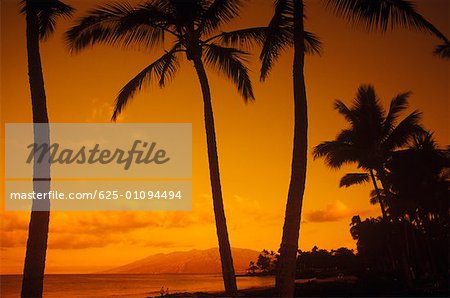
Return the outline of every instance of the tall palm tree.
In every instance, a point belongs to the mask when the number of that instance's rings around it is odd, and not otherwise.
[[[166,44],[171,44],[170,48],[162,56],[146,67],[125,85],[117,96],[112,120],[116,119],[130,100],[144,85],[156,79],[160,87],[164,87],[167,81],[173,78],[180,65],[182,54],[192,63],[196,71],[202,91],[204,107],[204,115],[213,203],[225,289],[228,296],[237,296],[237,289],[222,197],[215,129],[210,89],[205,65],[224,74],[235,84],[240,94],[246,101],[255,99],[247,67],[245,65],[247,53],[235,47],[228,47],[229,43],[245,43],[251,39],[260,40],[266,29],[262,27],[228,32],[217,33],[218,29],[238,15],[244,1],[238,0],[150,0],[135,6],[123,2],[110,3],[90,11],[88,15],[78,20],[77,24],[67,32],[67,40],[72,52],[76,52],[98,43],[127,46],[139,44],[150,50]]]
[[[387,207],[384,202],[390,198],[386,194],[382,195],[377,183],[377,179],[381,182],[384,192],[388,192],[390,187],[386,175],[386,164],[394,151],[405,146],[419,133],[424,132],[420,122],[421,113],[415,110],[398,123],[401,112],[407,109],[410,92],[400,93],[392,99],[387,113],[382,107],[373,87],[369,85],[362,85],[358,89],[355,99],[351,107],[347,107],[341,100],[335,100],[334,108],[349,122],[350,127],[342,130],[337,136],[335,140],[323,142],[315,147],[313,151],[314,158],[324,157],[327,165],[332,168],[339,169],[343,164],[356,163],[358,168],[364,170],[366,173],[348,173],[340,180],[340,186],[347,186],[372,181],[377,198],[384,218],[386,218]]]
[[[33,120],[34,126],[34,139],[35,143],[49,143],[49,137],[48,116],[46,102],[46,98],[40,53],[40,41],[44,40],[54,32],[57,17],[70,17],[74,10],[69,6],[57,0],[26,0],[22,2],[21,13],[26,15],[26,38],[28,61],[28,72],[31,95]],[[50,204],[49,200],[33,200],[24,268],[21,297],[41,297],[43,292],[43,284],[46,254],[49,222],[50,208]],[[50,166],[49,162],[37,163],[35,159],[34,164],[34,191],[44,193],[50,191]],[[45,177],[44,180],[38,178]]]
[[[274,14],[269,24],[267,33],[264,38],[262,51],[260,57],[262,61],[261,74],[261,79],[265,80],[283,50],[293,45],[294,50],[293,73],[294,103],[294,132],[293,153],[291,171],[291,178],[286,207],[285,219],[276,279],[276,287],[279,296],[292,296],[294,292],[295,265],[298,243],[302,204],[306,178],[307,154],[307,133],[308,129],[306,88],[304,78],[305,53],[308,51],[317,52],[319,44],[312,48],[303,42],[308,34],[304,29],[304,0],[275,0]],[[397,27],[403,27],[420,30],[433,34],[442,40],[446,40],[445,36],[417,12],[411,1],[405,0],[323,0],[325,6],[331,9],[338,15],[350,21],[359,26],[363,26],[370,30],[379,30],[384,31]]]

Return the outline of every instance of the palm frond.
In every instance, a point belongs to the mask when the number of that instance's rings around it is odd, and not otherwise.
[[[207,44],[205,48],[205,63],[215,69],[217,69],[234,82],[244,100],[254,99],[254,96],[251,81],[248,73],[249,71],[245,64],[248,53],[232,48],[221,47],[221,46],[214,44]]]
[[[436,46],[433,52],[436,56],[446,59],[450,59],[450,43],[448,42],[443,43],[443,44]]]
[[[394,98],[391,101],[388,113],[383,124],[385,133],[388,134],[393,128],[398,117],[400,113],[406,109],[407,109],[408,105],[408,98],[410,97],[411,93],[412,92],[405,92],[399,94]]]
[[[243,0],[214,0],[206,10],[201,18],[201,21],[198,26],[197,31],[202,34],[203,33],[210,33],[216,29],[222,24],[231,20],[239,14],[240,10],[243,5],[245,1]]]
[[[437,143],[434,138],[434,133],[429,131],[424,130],[420,132],[419,132],[413,136],[411,140],[410,139],[409,149],[422,150],[432,152],[440,152],[439,147]]]
[[[278,59],[281,53],[286,49],[293,46],[294,41],[293,10],[293,2],[289,0],[276,0],[274,14],[269,23],[260,56],[261,63],[260,80],[263,81],[267,78],[273,66]],[[304,34],[304,39],[305,53],[310,54],[320,54],[322,49],[322,45],[318,37],[311,32],[305,31]]]
[[[413,2],[408,0],[325,0],[327,8],[331,8],[336,15],[345,19],[358,26],[362,26],[369,30],[379,30],[383,32],[399,27],[418,30],[433,34],[443,40],[447,40],[445,36],[432,24],[419,14]]]
[[[176,22],[176,26],[179,28],[185,27],[183,28],[189,27],[190,31],[194,30],[193,24],[198,23],[204,14],[208,7],[211,1],[207,0],[157,0],[160,1],[165,1],[168,5],[168,9],[167,9],[174,18]]]
[[[158,59],[145,68],[122,88],[115,102],[115,108],[112,117],[112,121],[115,121],[126,105],[136,92],[141,90],[142,86],[156,79],[160,87],[164,86],[167,80],[173,78],[179,66],[179,63],[175,54],[179,51],[177,44],[172,50],[166,53]]]
[[[215,36],[208,39],[207,41],[214,40],[216,39],[222,43],[227,46],[249,49],[255,45],[263,46],[268,32],[268,27],[252,27],[254,28],[249,28],[227,32],[223,32]],[[318,36],[311,32],[305,31],[305,52],[308,54],[316,54],[320,55],[322,51],[322,44]],[[286,33],[289,31],[294,31],[287,29],[283,32],[288,36],[293,37],[293,33]],[[293,43],[291,40],[291,44]]]
[[[351,108],[357,119],[356,122],[358,122],[359,129],[372,132],[374,137],[381,138],[382,132],[382,126],[385,120],[385,112],[376,93],[374,86],[370,85],[362,85],[358,87],[356,97],[353,102],[352,108]]]
[[[293,37],[291,37],[292,33],[288,30],[280,28],[276,32],[272,31],[271,37],[267,37],[260,55],[261,65],[260,76],[260,80],[263,81],[267,78],[274,65],[283,51],[289,47],[293,44]]]
[[[377,190],[373,189],[372,191],[371,189],[369,196],[371,205],[375,205],[379,203],[379,196]],[[380,196],[382,196],[382,193],[380,189],[379,190],[380,192]]]
[[[380,204],[380,198],[385,205],[387,202],[387,197],[385,192],[383,188],[379,188],[378,191],[374,189],[370,191],[369,198],[370,196],[370,203],[373,205]]]
[[[336,137],[336,141],[343,142],[349,144],[353,144],[358,138],[357,132],[356,132],[354,128],[352,129],[342,129]]]
[[[349,108],[347,106],[344,102],[338,99],[336,99],[334,103],[334,109],[338,111],[345,119],[351,123],[355,122],[356,118],[353,111]]]
[[[321,157],[325,158],[325,163],[331,168],[339,169],[342,165],[359,161],[359,155],[355,148],[351,145],[343,142],[335,141],[325,141],[313,148],[313,154],[314,160]]]
[[[293,38],[292,21],[291,19],[293,8],[291,1],[285,0],[277,0],[275,3],[275,12],[268,26],[268,30],[266,36],[261,52],[260,57],[262,64],[260,74],[260,80],[264,81],[270,72],[274,64],[278,59],[282,51],[293,44]]]
[[[41,39],[44,40],[47,38],[55,31],[57,18],[61,17],[66,18],[70,18],[74,12],[74,8],[58,0],[46,0],[32,1],[22,0],[21,5],[21,13],[26,13],[29,11],[36,14],[38,19],[39,25],[39,34]]]
[[[252,27],[254,28],[249,28],[232,31],[227,32],[223,32],[207,40],[208,41],[212,40],[216,40],[225,46],[230,47],[235,47],[243,49],[247,49],[251,48],[254,44],[262,45],[264,41],[265,37],[267,33],[267,27]]]
[[[304,34],[305,34],[304,38],[305,52],[307,54],[316,55],[314,54],[320,55],[322,51],[322,43],[320,40],[318,36],[311,32],[305,31]]]
[[[102,43],[115,45],[120,44],[124,46],[128,46],[133,43],[142,44],[149,47],[157,45],[163,42],[164,38],[164,34],[169,23],[164,12],[159,11],[157,7],[150,6],[150,4],[142,5],[134,9],[128,2],[123,3],[110,3],[90,11],[88,15],[78,20],[77,25],[71,28],[66,34],[66,40],[72,52],[76,52],[93,45],[97,43]]]
[[[410,114],[404,119],[394,128],[386,139],[383,143],[384,150],[390,151],[405,146],[415,135],[424,131],[424,130],[420,123],[422,113],[416,110]]]
[[[377,110],[381,111],[382,107],[380,103],[374,87],[373,85],[367,85],[363,84],[358,87],[357,93],[355,99],[353,103],[354,110],[357,110],[362,111],[368,108],[376,107]]]
[[[362,184],[368,182],[369,180],[369,175],[366,173],[348,173],[343,176],[340,181],[339,187],[347,187],[358,184]]]

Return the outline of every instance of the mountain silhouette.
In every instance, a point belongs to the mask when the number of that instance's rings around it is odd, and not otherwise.
[[[204,250],[177,251],[177,252],[155,254],[122,266],[108,270],[102,273],[115,274],[148,274],[171,273],[187,273],[206,274],[221,273],[221,267],[219,251],[217,247]],[[232,248],[232,255],[236,273],[244,273],[248,267],[250,261],[256,261],[260,252],[248,249],[236,248]]]

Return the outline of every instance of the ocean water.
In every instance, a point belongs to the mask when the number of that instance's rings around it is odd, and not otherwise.
[[[125,275],[121,274],[59,274],[57,275],[47,275],[45,279],[44,290],[44,297],[48,298],[59,297],[138,297],[159,296],[161,287],[168,288],[170,293],[203,291],[214,292],[224,290],[223,283],[221,275],[187,274],[129,274]],[[0,278],[1,285],[0,290],[0,297],[4,298],[9,297],[20,297],[21,275],[2,275]],[[237,277],[237,281],[239,289],[258,287],[262,287],[274,285],[274,277],[267,276],[255,277],[247,277]]]

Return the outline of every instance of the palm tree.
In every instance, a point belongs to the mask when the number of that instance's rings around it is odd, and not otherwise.
[[[240,94],[246,101],[255,99],[246,63],[248,53],[228,45],[232,43],[244,44],[251,39],[260,41],[265,31],[264,27],[255,28],[215,34],[221,26],[239,15],[243,0],[149,0],[133,7],[127,3],[110,3],[93,10],[86,16],[80,19],[77,24],[67,32],[67,38],[71,51],[76,52],[98,43],[127,46],[139,44],[150,49],[162,46],[170,40],[172,46],[162,56],[146,67],[125,85],[117,96],[112,120],[116,119],[133,96],[145,84],[157,79],[160,87],[164,87],[167,81],[173,78],[180,65],[181,54],[185,54],[188,61],[192,62],[199,80],[203,96],[205,124],[213,202],[225,290],[228,296],[237,296],[237,289],[222,197],[211,94],[205,65],[224,74],[235,84]]]
[[[388,216],[391,217],[393,202],[391,192],[391,184],[387,178],[386,164],[395,150],[405,147],[416,135],[424,131],[420,123],[421,113],[414,111],[397,124],[400,113],[408,107],[407,101],[411,92],[400,93],[392,99],[387,114],[381,105],[373,87],[369,85],[362,85],[358,89],[353,105],[349,108],[340,100],[335,100],[335,109],[349,122],[350,127],[341,131],[333,141],[326,141],[316,146],[313,152],[314,158],[323,157],[329,167],[337,169],[345,164],[356,163],[359,169],[366,171],[366,173],[353,173],[347,174],[341,179],[340,186],[347,186],[372,181],[382,213],[384,221],[388,222]],[[412,286],[408,256],[408,240],[404,233],[405,241],[405,250],[401,255],[402,273],[407,286]],[[377,184],[377,178],[381,183],[383,190],[381,191]],[[389,255],[393,250],[388,244]]]
[[[295,268],[295,262],[297,253],[303,196],[305,188],[307,159],[307,134],[308,128],[306,88],[304,78],[305,53],[309,52],[318,53],[320,43],[310,44],[302,42],[309,34],[304,29],[304,0],[275,0],[274,14],[269,24],[267,33],[264,38],[262,51],[260,57],[262,61],[261,77],[264,81],[283,50],[293,45],[294,50],[293,73],[294,103],[294,132],[293,153],[291,171],[291,178],[287,202],[276,280],[277,293],[281,296],[292,296],[294,292]],[[370,30],[379,30],[384,31],[396,27],[403,27],[421,30],[435,35],[442,40],[447,40],[443,34],[417,12],[414,6],[410,1],[402,0],[324,0],[325,6],[332,9],[335,13],[359,26],[363,26]]]
[[[34,139],[35,143],[49,143],[49,135],[48,118],[46,102],[46,98],[39,46],[41,40],[44,40],[54,32],[57,18],[61,16],[64,17],[70,17],[74,10],[69,6],[57,0],[23,0],[21,13],[26,15],[26,37],[28,61],[28,72],[31,95],[33,120],[34,126]],[[50,208],[50,204],[49,200],[33,200],[31,216],[29,228],[21,294],[22,297],[42,297],[49,222]],[[49,162],[37,163],[35,159],[34,166],[34,191],[44,193],[50,191],[50,166]],[[38,178],[46,177],[43,180]]]
[[[384,202],[389,202],[388,194],[390,187],[386,175],[386,163],[392,155],[394,151],[405,146],[419,133],[424,131],[419,122],[422,113],[414,111],[397,124],[401,112],[407,109],[410,92],[400,93],[392,99],[387,114],[382,107],[373,87],[369,85],[362,85],[358,89],[355,99],[351,107],[347,107],[341,100],[335,100],[334,108],[349,122],[350,127],[342,130],[337,136],[335,140],[323,142],[315,147],[313,151],[314,158],[324,157],[327,165],[332,168],[339,169],[343,164],[356,163],[358,168],[364,170],[366,173],[350,173],[341,178],[340,185],[348,187],[352,185],[372,181],[377,198],[384,218],[386,219],[388,209]],[[377,184],[377,179],[381,182],[383,189],[383,195]]]

